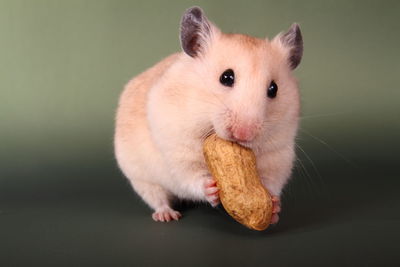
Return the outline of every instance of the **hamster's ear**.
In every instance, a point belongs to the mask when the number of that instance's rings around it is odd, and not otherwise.
[[[302,58],[303,52],[303,41],[302,36],[299,25],[295,22],[289,29],[286,33],[282,33],[275,37],[273,41],[274,42],[279,42],[288,52],[288,62],[291,68],[291,69],[295,69],[300,63]]]
[[[192,57],[195,57],[204,52],[208,44],[211,40],[212,35],[216,28],[209,22],[202,9],[198,7],[192,7],[185,11],[183,15],[181,20],[180,33],[180,39],[182,48],[185,53]]]

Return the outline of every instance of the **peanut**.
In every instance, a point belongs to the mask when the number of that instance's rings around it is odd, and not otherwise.
[[[216,180],[221,202],[228,214],[240,223],[251,229],[262,231],[269,226],[272,215],[272,203],[271,196],[262,184],[256,168],[256,159],[252,150],[235,143],[219,138],[214,134],[206,138],[203,147],[203,151],[207,165],[214,179]]]

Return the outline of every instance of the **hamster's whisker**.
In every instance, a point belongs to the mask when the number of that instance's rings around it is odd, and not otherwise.
[[[315,185],[313,180],[310,174],[303,163],[300,158],[296,156],[296,163],[300,163],[293,165],[297,168],[298,168],[300,175],[304,177],[307,183],[313,191],[315,186],[315,188],[317,188]]]
[[[264,126],[270,123],[274,123],[278,121],[278,120],[266,120],[262,122],[262,126]],[[285,122],[283,120],[279,120],[280,122]]]
[[[185,97],[187,97],[186,100],[195,101],[199,102],[200,104],[204,104],[204,103],[213,105],[214,106],[218,106],[216,107],[220,106],[216,102],[211,100],[207,100],[203,98],[196,98],[190,97],[186,95]]]
[[[307,169],[305,165],[300,158],[301,157],[297,157],[298,161],[302,164],[304,169],[308,174],[311,189],[315,191],[314,192],[320,193],[322,189],[326,187],[323,177],[318,172],[317,174],[317,178],[319,179],[312,179],[312,177],[308,170]]]
[[[322,184],[323,182],[323,178],[322,176],[318,170],[314,162],[309,155],[305,152],[303,148],[301,148],[301,146],[295,143],[295,146],[299,148],[300,152],[301,150],[302,152],[311,165],[314,170],[314,171],[317,175],[317,176],[321,182]]]
[[[214,126],[213,128],[212,126],[207,129],[207,127],[201,136],[200,139],[203,141],[210,135],[215,132]]]
[[[224,105],[225,108],[229,110],[229,109],[227,105],[225,103],[215,92],[211,92],[219,102],[223,105]]]
[[[344,115],[350,113],[348,112],[337,112],[335,113],[319,114],[303,116],[300,116],[299,119],[301,119],[301,120],[313,118],[326,117],[341,115]]]
[[[214,133],[214,129],[212,128],[204,134],[201,139],[202,140],[204,141],[207,137]]]
[[[356,167],[356,164],[352,161],[347,158],[342,154],[340,153],[330,145],[326,142],[320,138],[319,138],[307,131],[303,129],[299,128],[300,131],[306,134],[310,137],[317,141],[323,145],[327,148],[332,152],[339,156],[342,159],[346,162],[354,167]]]

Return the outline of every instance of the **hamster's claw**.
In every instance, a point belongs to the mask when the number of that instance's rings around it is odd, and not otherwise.
[[[279,197],[277,196],[272,196],[273,207],[272,214],[271,224],[275,224],[278,223],[279,219],[279,213],[281,210],[281,202]]]
[[[214,207],[215,207],[220,203],[219,194],[219,190],[218,188],[215,180],[211,178],[210,178],[206,180],[204,184],[204,192],[206,200]]]
[[[162,208],[155,211],[152,215],[153,220],[156,221],[164,222],[168,222],[172,220],[178,220],[182,217],[181,213],[172,209],[168,207],[166,208]]]

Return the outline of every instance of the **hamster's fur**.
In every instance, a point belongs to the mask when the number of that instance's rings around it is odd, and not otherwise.
[[[295,155],[294,148],[300,109],[299,92],[296,80],[291,72],[300,63],[303,49],[301,32],[298,25],[294,23],[286,33],[281,33],[272,40],[256,38],[240,34],[225,34],[209,21],[200,8],[194,7],[187,10],[182,17],[180,33],[182,52],[171,55],[136,77],[127,84],[120,98],[116,117],[115,140],[115,153],[119,166],[135,190],[154,211],[153,220],[160,221],[178,220],[181,215],[171,207],[171,201],[175,198],[210,202],[214,207],[218,202],[218,190],[208,171],[203,157],[202,146],[205,137],[213,132],[222,138],[235,141],[252,149],[256,154],[258,170],[265,186],[274,197],[274,221],[278,221],[279,199],[282,189],[289,179]],[[220,83],[220,75],[229,69],[234,70],[234,86],[227,86]],[[267,97],[267,90],[273,80],[279,88],[275,98]]]

